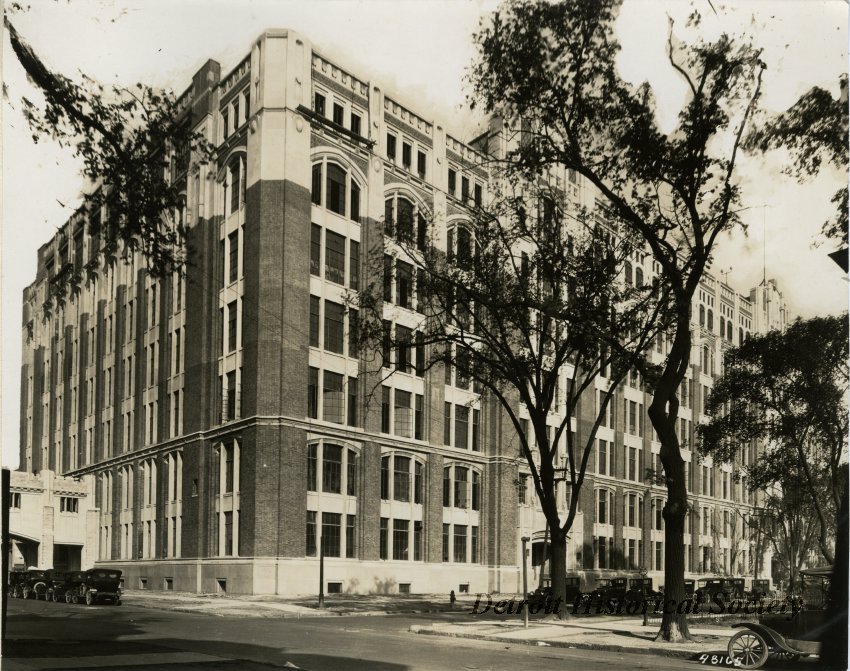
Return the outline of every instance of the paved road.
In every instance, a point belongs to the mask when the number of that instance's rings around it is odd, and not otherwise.
[[[581,666],[582,671],[621,669],[677,669],[703,666],[697,661],[643,655],[501,644],[409,634],[408,626],[463,616],[458,614],[404,615],[381,617],[358,616],[294,619],[229,618],[133,607],[130,602],[118,607],[106,606],[89,607],[11,599],[9,603],[6,644],[3,650],[3,671],[39,669],[117,669],[130,666],[135,671],[252,671],[298,667],[312,671],[376,671],[429,670],[546,669],[568,664]]]

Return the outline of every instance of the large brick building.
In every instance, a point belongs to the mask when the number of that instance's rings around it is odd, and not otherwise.
[[[303,36],[279,29],[261,34],[242,61],[223,77],[217,62],[207,61],[180,100],[189,121],[220,148],[218,165],[174,164],[173,178],[185,184],[184,220],[193,256],[184,273],[152,281],[138,255],[126,255],[45,319],[42,307],[52,281],[96,256],[99,242],[85,233],[85,214],[77,214],[39,251],[37,279],[24,293],[20,469],[34,472],[49,469],[87,479],[99,510],[98,560],[124,569],[127,587],[287,594],[317,590],[319,546],[324,547],[326,589],[362,592],[516,591],[519,587],[520,537],[531,535],[537,557],[546,532],[514,436],[498,409],[442,369],[395,361],[396,372],[381,385],[373,368],[374,353],[353,351],[345,295],[366,285],[366,256],[382,249],[386,254],[394,328],[416,330],[415,272],[393,254],[394,242],[384,234],[383,219],[405,220],[449,246],[468,203],[487,199],[486,155],[503,152],[506,141],[496,122],[467,144],[382,89],[320,56]],[[648,398],[637,381],[621,390],[597,439],[597,450],[568,549],[568,568],[587,577],[642,566],[660,578],[664,552],[660,513],[665,491],[643,477],[656,462],[658,447],[645,414]],[[746,538],[742,519],[755,503],[729,465],[700,464],[685,450],[694,504],[686,536],[689,573],[722,570],[748,575],[764,571],[758,539]],[[776,284],[761,285],[747,299],[708,275],[697,296],[694,356],[680,411],[682,436],[689,442],[725,348],[785,318]],[[594,206],[591,188],[564,171],[556,182],[577,205]],[[652,275],[652,260],[636,252],[627,273]],[[595,400],[590,398],[577,420],[577,432],[585,431]]]

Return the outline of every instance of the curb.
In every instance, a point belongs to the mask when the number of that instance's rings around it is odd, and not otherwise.
[[[542,641],[546,647],[581,649],[639,654],[686,659],[695,659],[700,653],[696,651],[675,650],[660,648],[656,649],[636,648],[612,644],[557,641]],[[427,628],[422,625],[411,625],[409,631],[414,634],[480,640],[493,642],[537,646],[540,640],[510,638],[497,635],[485,635],[457,632],[443,632]]]

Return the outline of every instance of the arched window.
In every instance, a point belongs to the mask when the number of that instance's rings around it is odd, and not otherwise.
[[[733,339],[733,326],[731,320],[727,322],[727,339],[731,342]]]
[[[725,338],[725,320],[723,316],[719,316],[719,330],[721,338]]]
[[[641,288],[643,285],[644,278],[642,269],[638,267],[635,271],[635,281],[636,287]]]
[[[324,207],[334,213],[358,222],[360,218],[360,210],[361,190],[359,185],[344,167],[335,162],[326,159],[312,165],[312,174],[311,199],[313,204]]]
[[[633,278],[632,265],[630,261],[625,261],[625,281],[628,286],[631,286],[633,283]]]
[[[417,250],[424,251],[427,238],[427,220],[424,211],[404,195],[396,194],[385,200],[385,218],[384,227],[385,235],[394,238],[400,242],[411,244],[415,242]]]
[[[739,339],[738,346],[743,345],[744,341],[744,331],[742,327],[739,327],[739,333],[738,331]]]
[[[231,159],[227,166],[224,178],[224,205],[226,217],[232,214],[244,205],[245,199],[246,180],[245,159],[244,154],[238,154]]]
[[[713,331],[713,311],[709,308],[707,312],[707,323],[706,325],[708,329]]]
[[[701,327],[705,325],[705,309],[703,305],[699,305],[699,324]]]

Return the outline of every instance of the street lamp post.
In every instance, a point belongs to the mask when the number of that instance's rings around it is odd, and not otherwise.
[[[527,544],[530,538],[524,535],[521,539],[522,545],[523,565],[522,563],[523,573],[523,595],[524,627],[528,629],[529,615],[528,600],[527,577]]]

